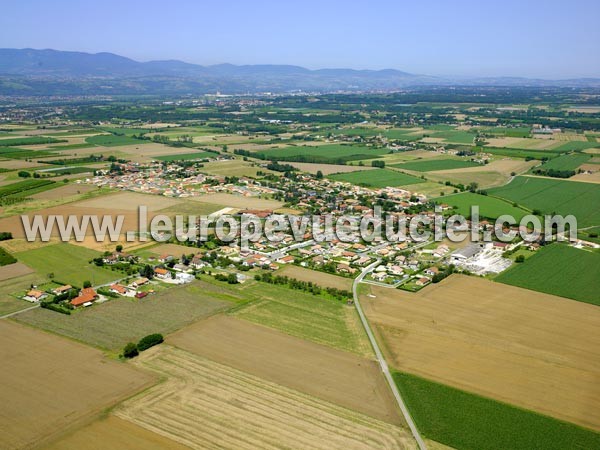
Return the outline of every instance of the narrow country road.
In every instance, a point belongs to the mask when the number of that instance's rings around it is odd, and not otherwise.
[[[358,293],[358,286],[364,277],[370,272],[382,261],[378,259],[363,270],[359,276],[355,279],[352,287],[354,300],[360,319],[375,353],[376,358],[387,381],[397,402],[408,425],[418,445],[421,450],[426,450],[426,446],[394,381],[381,351],[360,304]]]

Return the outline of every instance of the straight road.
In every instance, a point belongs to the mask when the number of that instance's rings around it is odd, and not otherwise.
[[[376,358],[387,381],[397,402],[408,425],[420,449],[421,450],[426,450],[427,448],[415,424],[397,387],[394,381],[381,351],[360,304],[358,293],[358,286],[364,277],[376,267],[381,261],[379,259],[364,269],[358,277],[354,280],[353,287],[353,297],[360,319],[375,353]]]

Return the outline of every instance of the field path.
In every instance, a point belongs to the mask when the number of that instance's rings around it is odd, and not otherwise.
[[[364,327],[374,351],[378,362],[407,423],[420,449],[425,450],[427,449],[426,445],[421,436],[392,377],[384,357],[380,349],[366,317],[360,305],[358,293],[358,286],[365,276],[373,270],[382,261],[378,259],[363,270],[359,276],[355,280],[353,284],[353,295],[355,304],[361,321]]]

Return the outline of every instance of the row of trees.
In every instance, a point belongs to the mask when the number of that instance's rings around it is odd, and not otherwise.
[[[304,281],[285,276],[277,275],[268,272],[266,273],[255,275],[255,280],[277,285],[284,285],[292,289],[301,290],[316,295],[320,295],[324,292],[339,300],[344,300],[352,297],[352,293],[346,290],[343,290],[331,287],[322,288],[322,287],[310,281]]]

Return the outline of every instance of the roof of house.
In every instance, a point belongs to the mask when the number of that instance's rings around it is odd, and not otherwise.
[[[74,306],[79,306],[84,304],[90,302],[94,301],[98,296],[98,295],[93,288],[85,288],[80,291],[80,295],[76,298],[72,299],[70,303]]]
[[[166,275],[168,272],[169,271],[163,268],[158,267],[154,269],[155,274],[162,275]]]
[[[31,289],[33,290],[28,291],[26,295],[26,296],[35,298],[37,299],[45,295],[46,294],[42,291],[35,289]]]
[[[121,294],[125,294],[127,291],[127,289],[123,286],[119,284],[114,284],[110,286],[110,289],[116,291]]]

